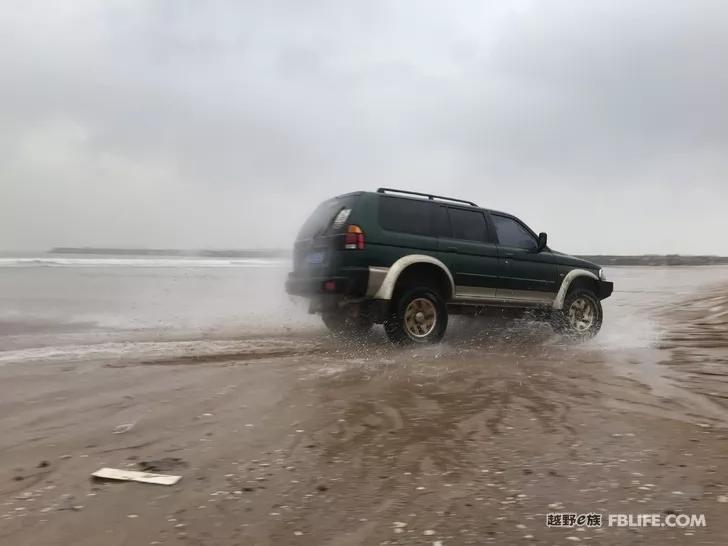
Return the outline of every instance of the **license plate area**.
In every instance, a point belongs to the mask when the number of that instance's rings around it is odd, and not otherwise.
[[[326,258],[326,251],[314,251],[316,252],[311,252],[307,255],[306,259],[306,263],[310,265],[320,265],[324,263]]]

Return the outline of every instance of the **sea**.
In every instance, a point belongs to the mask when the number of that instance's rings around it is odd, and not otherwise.
[[[175,355],[198,351],[230,350],[236,343],[251,339],[289,340],[302,337],[310,341],[328,336],[319,318],[308,313],[307,301],[285,294],[284,282],[291,265],[286,257],[220,257],[73,254],[34,253],[30,254],[0,255],[0,364],[19,361],[39,361],[76,355],[80,358],[149,352]],[[728,282],[728,266],[630,266],[606,268],[607,276],[616,283],[614,295],[603,302],[605,318],[603,330],[593,343],[616,348],[642,347],[655,343],[660,334],[658,317],[661,309],[673,308],[697,294]]]

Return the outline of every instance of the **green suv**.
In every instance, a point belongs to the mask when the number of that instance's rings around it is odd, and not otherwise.
[[[532,315],[549,320],[557,331],[576,338],[591,338],[600,330],[603,314],[600,301],[612,294],[613,287],[597,264],[550,250],[545,233],[537,234],[511,214],[480,208],[473,202],[414,192],[381,188],[374,192],[356,192],[339,196],[323,202],[303,225],[294,247],[293,268],[286,282],[287,293],[309,298],[311,313],[320,313],[327,327],[339,334],[365,334],[376,324],[383,324],[388,337],[395,342],[438,342],[446,331],[449,314],[480,314],[492,310],[532,311]]]

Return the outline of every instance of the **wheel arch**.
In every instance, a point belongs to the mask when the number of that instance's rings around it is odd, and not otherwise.
[[[553,304],[553,309],[558,310],[563,309],[564,302],[569,291],[572,287],[582,284],[594,289],[595,293],[598,293],[596,287],[599,279],[597,275],[592,272],[585,269],[573,269],[567,273],[555,298]]]
[[[414,254],[405,256],[397,260],[389,269],[381,285],[373,297],[376,299],[391,300],[399,280],[404,276],[421,272],[430,272],[434,273],[436,280],[448,291],[442,296],[448,301],[454,293],[455,286],[453,276],[445,264],[438,259],[427,255],[422,255]]]

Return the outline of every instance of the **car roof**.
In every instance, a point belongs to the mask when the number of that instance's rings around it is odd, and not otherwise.
[[[331,200],[344,198],[356,196],[361,195],[367,193],[372,193],[374,192],[360,191],[352,191],[354,192],[350,192],[343,194],[337,195],[327,200]]]
[[[411,195],[395,193],[385,193],[363,190],[359,190],[335,196],[333,199],[337,199],[356,196],[365,194],[377,196],[383,196],[400,199],[420,201],[427,201],[446,205],[456,207],[484,211],[489,213],[496,214],[518,219],[516,216],[511,213],[482,207],[475,205],[475,206],[462,202],[451,202],[446,200],[448,198],[443,198],[444,200],[429,200],[423,195]]]

